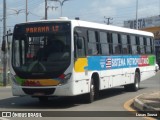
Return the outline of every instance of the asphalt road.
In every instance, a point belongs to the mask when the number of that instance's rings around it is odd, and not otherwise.
[[[96,101],[90,104],[86,104],[81,96],[75,97],[62,97],[50,98],[48,102],[46,103],[41,103],[35,98],[27,97],[29,96],[23,97],[16,97],[12,96],[11,88],[9,87],[3,88],[5,87],[0,87],[0,111],[122,111],[126,111],[123,106],[125,102],[141,94],[160,90],[160,70],[155,76],[149,79],[142,82],[141,83],[141,87],[139,91],[135,92],[125,92],[123,88],[124,87],[119,87],[102,91],[99,100]],[[112,118],[108,117],[63,117],[46,118],[48,119],[57,120],[76,120],[85,120],[83,119],[92,120],[106,120],[111,119],[126,120],[130,119],[131,120],[142,120],[145,118],[139,117],[125,117],[121,116],[123,117],[116,117]],[[13,119],[17,120],[17,118],[7,118],[7,120],[9,119]],[[2,119],[1,117],[0,120]],[[45,118],[40,118],[43,119]]]

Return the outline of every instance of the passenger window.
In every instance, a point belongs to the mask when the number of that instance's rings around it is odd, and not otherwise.
[[[120,46],[118,38],[118,34],[114,33],[112,33],[112,38],[113,50],[113,54],[120,54],[121,53]]]
[[[99,54],[99,50],[98,39],[97,35],[95,31],[90,31],[92,30],[88,31],[88,54],[91,55],[95,55]]]
[[[146,38],[146,54],[151,54],[151,47],[152,49],[151,45],[150,38]]]
[[[109,50],[108,37],[106,32],[100,32],[100,42],[102,55],[109,55]]]
[[[129,54],[129,49],[128,42],[127,35],[121,35],[121,39],[122,47],[122,53],[125,54]]]
[[[136,37],[132,35],[131,37],[130,35],[130,41],[132,54],[137,54],[138,52],[136,42]]]
[[[145,50],[144,41],[143,37],[139,37],[139,44],[140,42],[139,46],[140,50],[140,54],[145,54]]]
[[[154,54],[155,50],[153,38],[150,38],[151,48],[151,53]]]

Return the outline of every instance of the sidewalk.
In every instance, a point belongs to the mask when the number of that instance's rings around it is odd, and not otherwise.
[[[136,98],[134,100],[133,104],[135,108],[141,111],[160,111],[160,91],[157,91],[155,92],[142,94],[140,95]]]

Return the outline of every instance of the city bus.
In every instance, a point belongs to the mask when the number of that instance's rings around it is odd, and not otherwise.
[[[155,68],[156,60],[154,53],[154,43],[153,39],[154,37],[152,33],[120,27],[78,20],[72,20],[63,17],[58,19],[37,21],[18,24],[15,25],[13,35],[11,53],[11,65],[10,69],[12,82],[12,92],[14,96],[24,96],[28,95],[33,97],[37,97],[40,102],[47,101],[49,97],[56,96],[73,96],[82,95],[87,102],[90,103],[97,99],[100,91],[118,86],[124,86],[125,91],[137,91],[140,87],[140,82],[149,78],[156,74]]]

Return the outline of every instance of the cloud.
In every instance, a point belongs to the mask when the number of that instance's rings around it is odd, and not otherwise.
[[[145,7],[143,7],[138,9],[138,17],[141,18],[153,16],[158,14],[155,13],[158,13],[158,5],[157,7],[154,5],[149,5]]]
[[[123,7],[130,6],[132,4],[133,0],[132,1],[130,0],[110,0],[110,5],[111,5],[118,8],[119,7]]]

